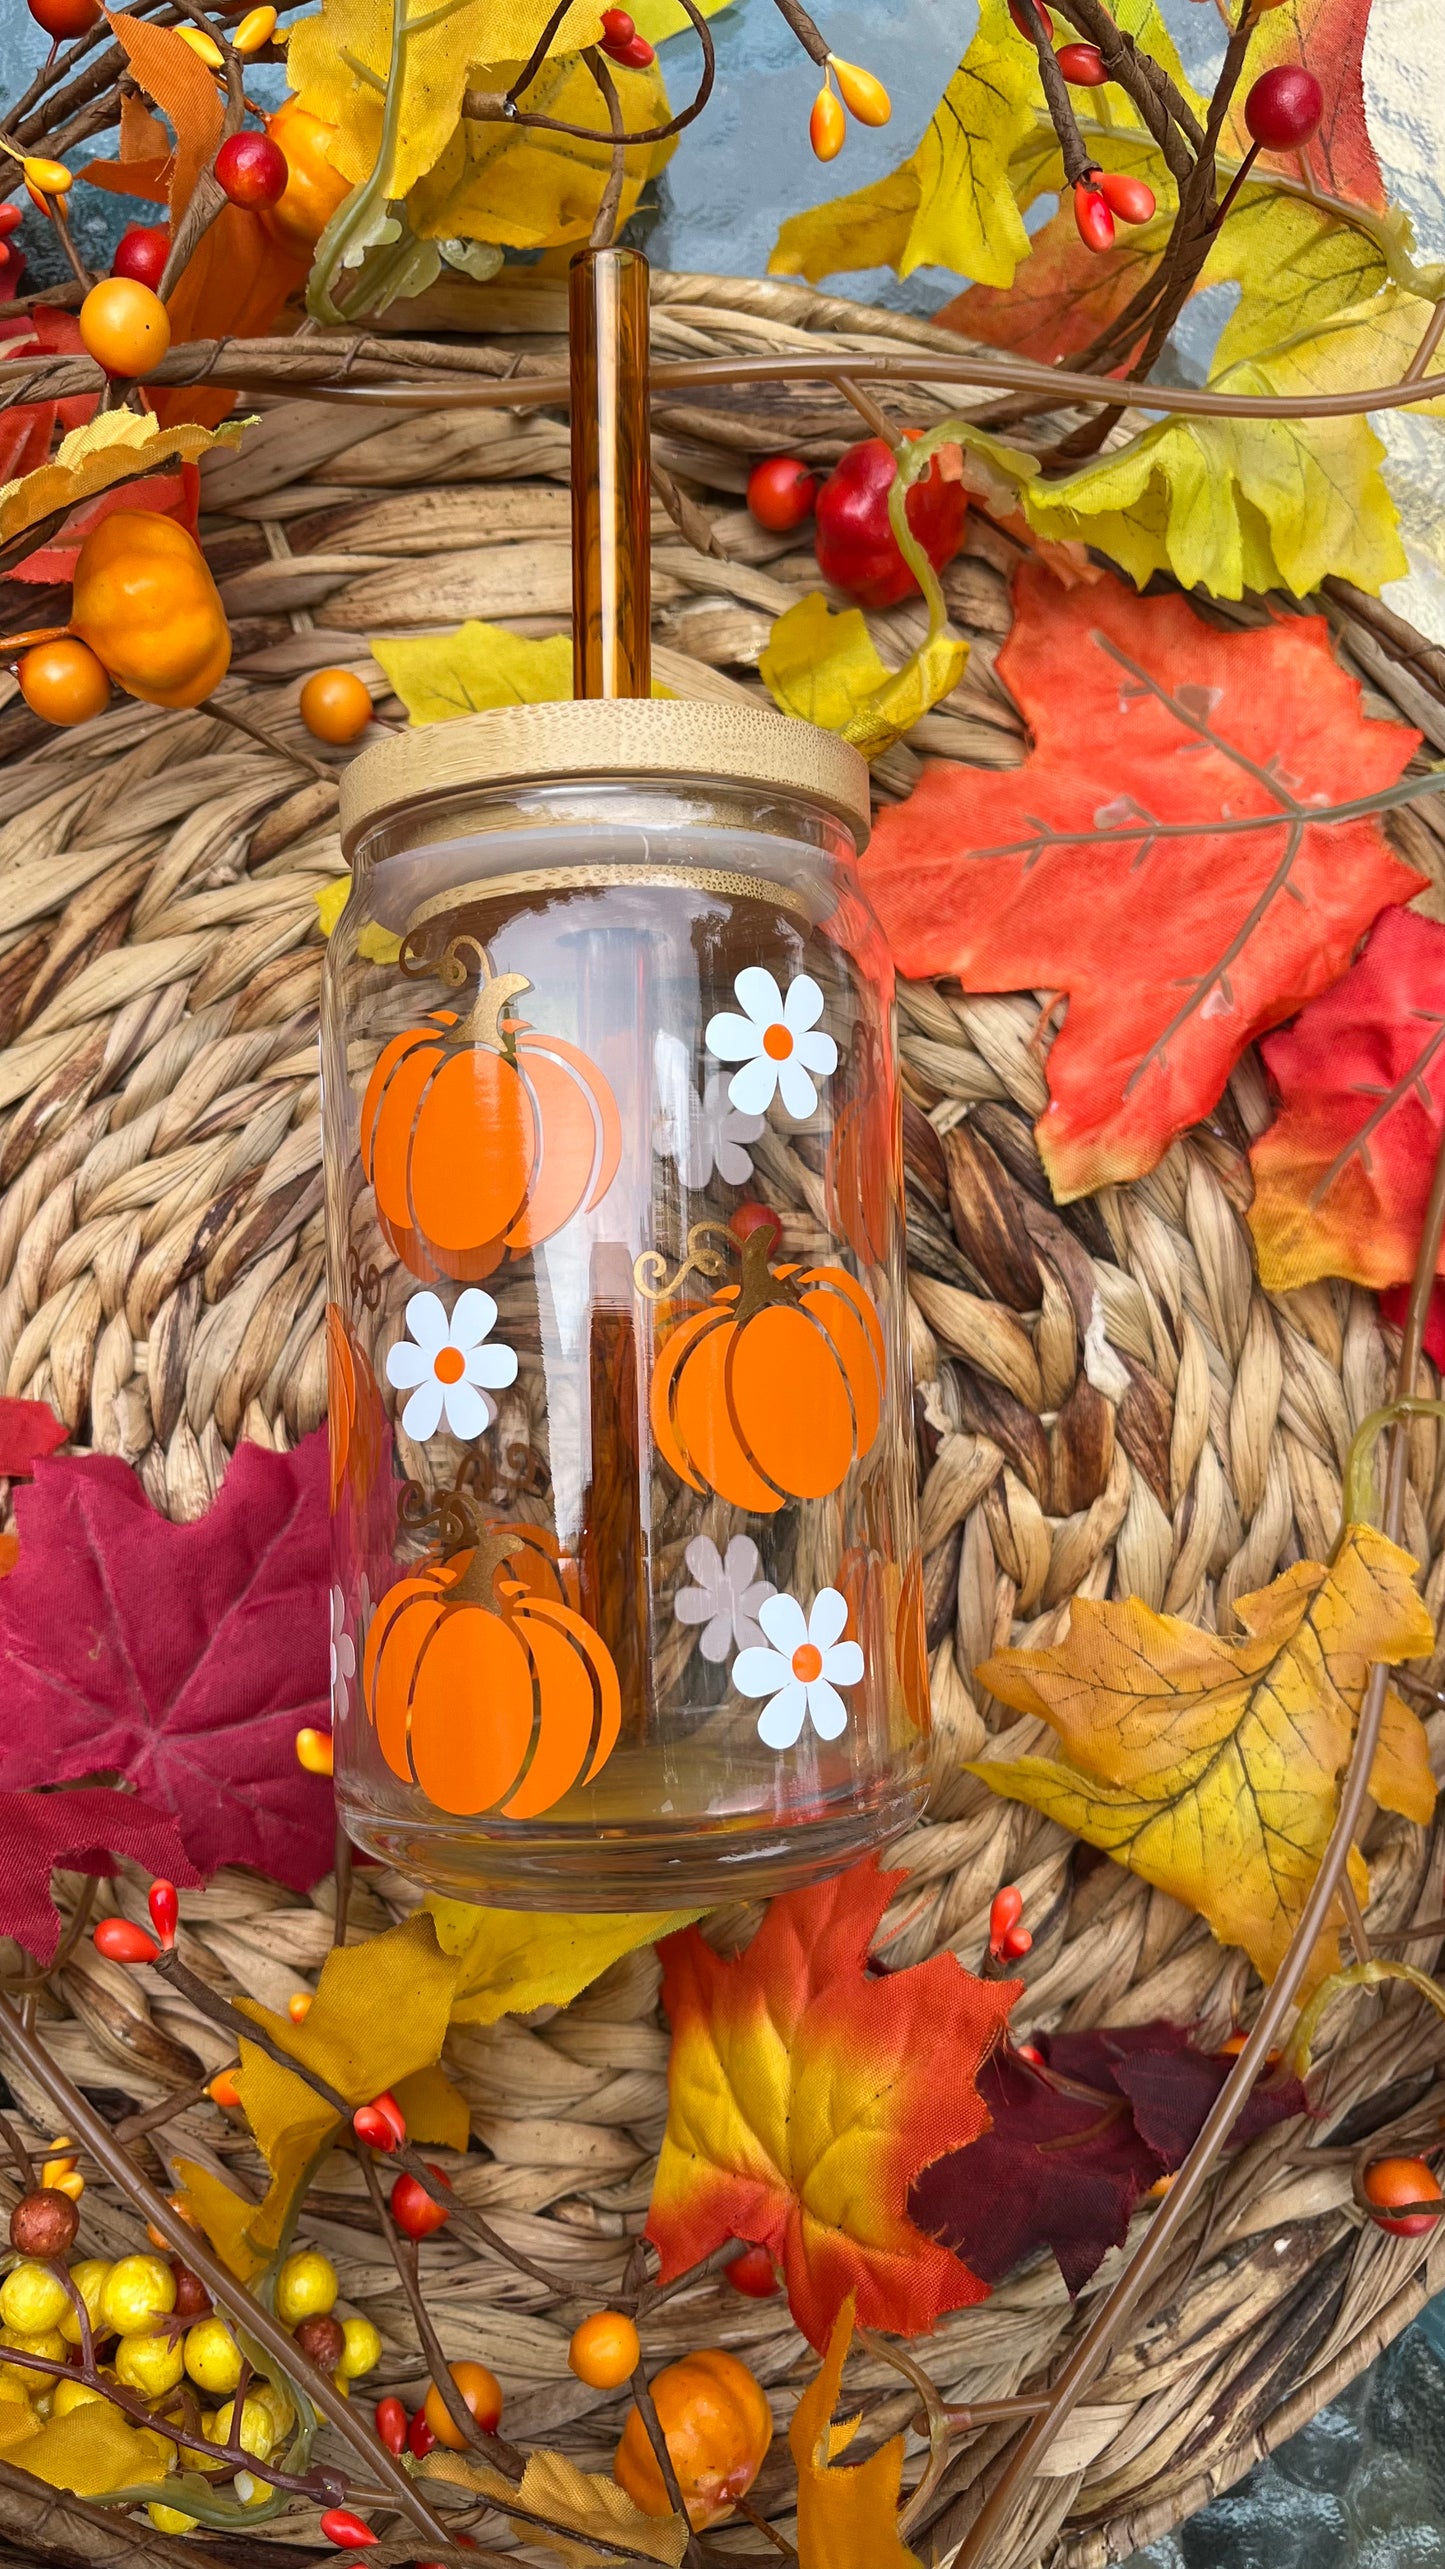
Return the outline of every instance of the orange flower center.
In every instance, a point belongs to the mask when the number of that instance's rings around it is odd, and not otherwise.
[[[776,1061],[786,1060],[792,1054],[794,1047],[793,1036],[785,1024],[779,1022],[769,1026],[765,1031],[763,1039],[764,1050],[768,1057]]]
[[[792,1673],[799,1682],[807,1684],[816,1680],[822,1674],[823,1660],[821,1651],[811,1642],[805,1642],[793,1652],[791,1662]]]
[[[434,1360],[434,1372],[437,1379],[447,1385],[460,1381],[465,1372],[465,1358],[461,1350],[454,1346],[448,1345],[439,1350]]]

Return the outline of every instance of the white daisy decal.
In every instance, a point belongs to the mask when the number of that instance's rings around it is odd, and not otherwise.
[[[712,1073],[699,1095],[692,1080],[687,1049],[674,1034],[659,1031],[654,1044],[657,1108],[653,1131],[653,1151],[659,1157],[674,1160],[684,1186],[695,1191],[706,1186],[714,1170],[730,1185],[740,1186],[752,1179],[753,1163],[743,1144],[757,1140],[765,1128],[764,1116],[740,1112],[731,1102],[725,1073]]]
[[[743,1649],[733,1667],[732,1678],[740,1693],[752,1697],[771,1697],[759,1718],[758,1735],[768,1747],[783,1751],[797,1743],[807,1719],[821,1738],[836,1739],[846,1727],[848,1710],[836,1688],[856,1685],[864,1674],[863,1652],[857,1641],[841,1639],[848,1619],[848,1604],[842,1593],[830,1588],[818,1592],[806,1617],[798,1600],[781,1591],[760,1605],[757,1619],[770,1647]]]
[[[346,1600],[340,1587],[332,1586],[330,1593],[330,1677],[333,1724],[344,1722],[350,1710],[350,1690],[356,1671],[356,1654],[354,1642],[346,1627]]]
[[[778,1093],[789,1116],[800,1122],[813,1114],[818,1102],[815,1078],[829,1076],[837,1067],[836,1041],[817,1024],[824,1010],[824,995],[810,975],[796,975],[784,997],[772,972],[752,965],[737,975],[733,988],[743,1014],[724,1012],[712,1016],[706,1030],[706,1047],[719,1060],[744,1064],[728,1081],[727,1092],[733,1107],[746,1114],[764,1115]]]
[[[746,1536],[734,1536],[723,1557],[709,1537],[698,1535],[688,1544],[684,1558],[697,1586],[677,1591],[673,1611],[679,1623],[703,1626],[699,1647],[704,1660],[721,1664],[733,1647],[760,1649],[764,1637],[758,1614],[766,1601],[776,1594],[772,1583],[758,1578],[759,1558],[756,1544]]]
[[[495,1300],[476,1286],[461,1293],[450,1319],[438,1295],[428,1290],[412,1296],[405,1307],[409,1337],[396,1342],[387,1353],[385,1372],[392,1386],[412,1392],[402,1413],[401,1424],[407,1434],[421,1442],[435,1434],[444,1415],[448,1430],[458,1438],[474,1439],[483,1433],[497,1413],[488,1393],[512,1385],[518,1374],[516,1351],[502,1343],[485,1344],[499,1314]]]

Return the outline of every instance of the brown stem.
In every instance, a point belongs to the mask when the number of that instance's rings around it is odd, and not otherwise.
[[[640,2360],[631,2379],[632,2393],[673,2511],[685,2523],[690,2524],[674,2464],[660,2423],[647,2374],[645,2362]],[[683,2558],[686,2569],[700,2569],[700,2552],[696,2536],[691,2531]]]
[[[853,407],[875,435],[897,453],[905,442],[902,433],[872,395],[849,377],[838,376],[835,387]]]
[[[820,69],[825,67],[829,59],[829,47],[813,19],[797,0],[775,0],[775,6],[807,55]]]
[[[1072,190],[1099,166],[1082,139],[1069,94],[1036,0],[1019,0],[1029,24],[1029,36],[1035,48],[1046,105],[1061,148],[1065,185]]]
[[[309,754],[279,740],[231,706],[212,696],[202,699],[197,709],[252,740],[314,780],[333,782],[336,773]]]
[[[597,249],[610,247],[615,237],[626,167],[623,113],[615,82],[599,51],[594,47],[586,47],[582,57],[602,96],[608,115],[612,138],[611,167],[589,238],[589,247]]]
[[[1133,101],[1181,189],[1195,166],[1195,153],[1204,139],[1191,109],[1157,65],[1150,62],[1148,75],[1143,69],[1145,59],[1133,38],[1120,30],[1102,0],[1067,0],[1067,14],[1080,33],[1094,43],[1102,56],[1110,79],[1122,87]]]
[[[363,2422],[360,2414],[305,2357],[293,2338],[263,2305],[245,2293],[208,2245],[136,2168],[99,2115],[53,2060],[11,2003],[0,1995],[0,2037],[56,2106],[66,2131],[85,2146],[108,2177],[203,2282],[215,2302],[249,2331],[283,2372],[298,2383],[313,2406],[330,2423],[428,2540],[448,2541],[446,2529],[398,2463]]]
[[[37,2169],[18,2132],[5,2114],[0,2111],[0,2137],[15,2163],[26,2191],[31,2192],[37,2188],[39,2181]]]
[[[1251,2034],[1138,2251],[1097,2309],[1049,2391],[1047,2406],[1020,2437],[956,2554],[956,2569],[983,2569],[1053,2439],[1112,2352],[1132,2311],[1163,2268],[1185,2222],[1204,2190],[1233,2125],[1264,2069],[1336,1901],[1365,1802],[1383,1721],[1390,1672],[1378,1664],[1370,1672],[1330,1840],[1274,1981],[1268,1989]],[[1443,1143],[1437,1156],[1397,1371],[1396,1400],[1413,1393],[1445,1223],[1445,1150]],[[1384,1516],[1386,1538],[1398,1543],[1403,1523],[1408,1436],[1403,1420],[1394,1429]]]
[[[549,131],[594,143],[609,143],[611,135],[517,108],[514,91],[526,83],[520,80],[508,94],[467,90],[463,96],[461,114],[466,120],[507,123],[521,129]],[[626,134],[627,148],[665,140],[689,126],[703,112],[715,83],[716,61],[713,38],[696,0],[680,0],[703,49],[703,70],[692,102],[662,124]],[[542,53],[534,51],[534,65],[539,66]]]
[[[213,2073],[207,2073],[184,2088],[172,2094],[151,2107],[132,2114],[113,2127],[117,2142],[127,2144],[162,2126],[203,2099],[207,2094]]]
[[[200,175],[176,222],[158,291],[163,301],[168,301],[201,241],[229,202],[215,175],[213,154],[211,163]],[[212,38],[222,52],[227,88],[227,101],[217,148],[243,127],[246,111],[242,58],[194,0],[174,0],[180,13]]]
[[[1216,232],[1222,227],[1253,167],[1262,146],[1254,142],[1236,172],[1219,204],[1212,221],[1212,230]]]
[[[477,2424],[458,2387],[421,2294],[417,2246],[400,2239],[381,2186],[373,2151],[363,2146],[358,2152],[369,2195],[404,2291],[430,2375],[453,2423],[466,2442],[516,2484],[521,2481],[526,2459],[513,2445]]]

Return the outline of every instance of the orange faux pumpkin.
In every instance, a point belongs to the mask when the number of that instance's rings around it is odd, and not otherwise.
[[[495,1811],[507,1819],[532,1818],[554,1807],[576,1784],[593,1782],[614,1749],[621,1724],[620,1687],[603,1639],[574,1608],[497,1575],[523,1539],[515,1526],[487,1527],[471,1545],[396,1582],[382,1597],[368,1632],[363,1662],[363,1698],[383,1756],[394,1775],[419,1786],[433,1804],[460,1817]]]
[[[328,1301],[325,1314],[328,1381],[328,1424],[331,1482],[331,1510],[334,1515],[346,1486],[359,1506],[378,1465],[386,1423],[382,1397],[368,1358],[353,1336],[339,1306]]]
[[[230,665],[231,637],[226,615],[203,553],[189,532],[176,519],[151,511],[118,510],[98,522],[82,542],[73,576],[71,631],[89,646],[115,681],[138,700],[173,709],[192,708],[209,696]]]
[[[886,1373],[885,1345],[877,1312],[863,1288],[841,1267],[769,1267],[767,1233],[759,1228],[743,1244],[743,1283],[722,1287],[705,1308],[690,1315],[664,1340],[653,1369],[650,1409],[655,1444],[682,1480],[754,1513],[775,1513],[787,1497],[818,1498],[838,1489],[852,1464],[868,1453],[878,1432]]]
[[[467,1016],[441,1009],[391,1039],[374,1067],[361,1108],[361,1151],[382,1231],[411,1272],[432,1281],[440,1274],[475,1282],[491,1273],[506,1254],[520,1258],[606,1194],[619,1163],[621,1136],[617,1105],[604,1075],[582,1052],[562,1039],[535,1032],[505,1013],[509,1002],[530,984],[519,974],[493,975],[484,961],[485,978]]]
[[[774,2428],[766,2396],[758,2380],[738,2358],[722,2350],[705,2349],[665,2367],[654,2377],[650,2388],[692,2529],[701,2530],[728,2519],[754,2482],[771,2443]],[[614,2462],[614,2478],[645,2514],[663,2518],[673,2510],[640,2413],[635,2406],[629,2412]]]

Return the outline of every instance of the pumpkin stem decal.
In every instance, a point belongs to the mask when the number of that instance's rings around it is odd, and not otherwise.
[[[491,1812],[510,1820],[531,1819],[555,1807],[575,1785],[593,1782],[619,1738],[621,1706],[617,1674],[603,1640],[574,1607],[535,1585],[501,1575],[533,1529],[478,1522],[464,1499],[448,1492],[441,1519],[444,1543],[460,1536],[460,1546],[396,1583],[382,1597],[368,1631],[363,1664],[364,1703],[387,1766],[404,1782],[415,1783],[436,1807],[461,1818]]]
[[[840,1486],[852,1464],[867,1455],[878,1433],[886,1375],[885,1343],[877,1312],[863,1288],[841,1267],[770,1266],[768,1233],[760,1228],[744,1241],[742,1284],[725,1286],[670,1334],[658,1352],[652,1376],[650,1414],[656,1446],[682,1480],[754,1513],[775,1513],[787,1498],[823,1498]]]
[[[456,937],[433,969],[449,988],[459,991],[471,978],[467,955],[481,977],[470,1009],[439,1008],[390,1040],[372,1071],[361,1109],[361,1154],[382,1231],[400,1258],[417,1276],[477,1282],[491,1273],[506,1255],[521,1257],[604,1198],[619,1163],[622,1133],[615,1099],[603,1072],[580,1049],[509,1014],[510,1004],[531,985],[521,973],[495,973],[479,939]]]

